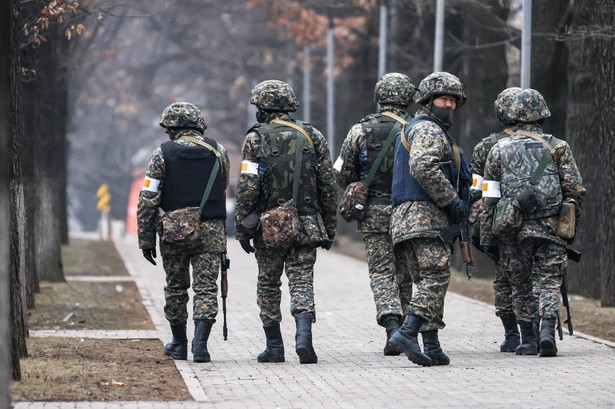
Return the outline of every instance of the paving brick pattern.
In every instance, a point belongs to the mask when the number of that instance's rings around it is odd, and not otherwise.
[[[404,357],[386,357],[382,355],[386,331],[375,323],[375,312],[365,263],[338,253],[319,250],[315,276],[317,322],[314,326],[314,344],[320,363],[313,365],[300,365],[294,350],[294,322],[288,310],[287,281],[283,279],[283,316],[282,329],[286,350],[286,363],[258,364],[255,357],[264,347],[265,340],[256,305],[256,265],[253,255],[244,254],[237,242],[230,240],[229,245],[230,258],[228,312],[229,340],[223,341],[221,311],[211,334],[209,345],[212,363],[194,364],[191,360],[175,362],[195,401],[191,402],[23,402],[13,405],[17,409],[74,409],[259,408],[574,408],[582,407],[615,408],[615,344],[582,335],[568,336],[558,343],[559,356],[555,358],[523,357],[499,352],[502,330],[491,306],[449,293],[445,305],[446,328],[439,333],[442,347],[452,360],[449,366],[425,368],[414,365]],[[163,315],[164,272],[160,266],[151,266],[142,257],[133,236],[117,241],[117,246],[139,288],[161,339],[168,342],[171,335]],[[138,331],[122,331],[135,336]],[[189,327],[189,337],[194,329]]]

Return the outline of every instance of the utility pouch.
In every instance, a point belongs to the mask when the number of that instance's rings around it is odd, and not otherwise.
[[[518,233],[523,221],[522,211],[519,204],[516,199],[507,198],[503,198],[496,204],[493,220],[493,232],[499,236],[514,236]]]
[[[533,213],[541,208],[541,206],[535,193],[532,187],[527,187],[517,195],[516,199],[523,212],[526,217]]]
[[[263,241],[266,248],[285,247],[292,245],[295,241],[299,232],[300,223],[297,209],[294,204],[293,200],[288,200],[278,207],[269,210],[261,214],[260,219],[260,223]]]
[[[345,190],[339,206],[339,213],[346,222],[351,222],[357,220],[361,220],[364,216],[366,208],[368,193],[368,186],[360,180],[349,184]]]
[[[563,239],[569,240],[575,237],[576,231],[576,201],[567,198],[564,202],[561,207],[557,224],[556,232],[559,237]]]
[[[161,218],[162,229],[161,242],[164,245],[171,246],[176,250],[190,250],[196,248],[200,243],[201,210],[197,207],[188,207],[166,212]]]

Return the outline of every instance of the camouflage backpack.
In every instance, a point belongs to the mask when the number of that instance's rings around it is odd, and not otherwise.
[[[552,157],[553,141],[553,136],[523,131],[516,131],[512,137],[501,140],[497,145],[501,160],[501,168],[500,187],[503,198],[516,199],[523,213],[524,219],[536,219],[554,216],[559,212],[563,200],[558,168]],[[549,146],[549,150],[544,149]]]
[[[304,128],[310,125],[305,124],[300,125],[275,118],[270,124],[263,124],[256,129],[261,136],[263,156],[261,166],[264,170],[264,174],[261,180],[261,193],[264,198],[264,208],[260,220],[260,224],[263,240],[266,247],[283,247],[293,244],[299,233],[299,215],[315,214],[318,210],[315,169],[316,169],[316,156],[311,138]]]

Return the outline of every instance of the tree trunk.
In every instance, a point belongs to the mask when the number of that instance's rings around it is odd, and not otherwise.
[[[10,293],[12,344],[11,352],[12,376],[13,380],[19,380],[21,376],[20,358],[27,355],[27,348],[25,340],[27,329],[24,288],[25,277],[24,258],[24,234],[26,217],[24,207],[23,181],[21,177],[21,156],[19,148],[23,131],[20,112],[21,100],[19,73],[20,62],[18,36],[20,24],[18,20],[17,5],[14,0],[11,4],[10,45],[11,70],[10,77],[10,100],[11,144],[10,179],[10,279]]]
[[[605,38],[597,36],[597,30],[604,29],[611,33],[613,24],[613,0],[583,0],[576,3],[573,25],[570,30],[575,36],[567,42],[569,52],[568,73],[569,94],[566,126],[568,130],[568,138],[588,192],[583,205],[584,215],[575,244],[584,254],[580,265],[571,264],[569,270],[570,291],[593,298],[602,299],[602,306],[615,306],[615,253],[604,250],[615,247],[615,210],[610,199],[615,196],[615,168],[611,165],[615,150],[615,132],[612,127],[615,120],[615,112],[612,104],[614,93],[612,85],[615,81],[615,54],[611,38]]]
[[[0,237],[0,407],[5,408],[11,407],[10,400],[11,362],[10,311],[11,313],[9,292],[10,278],[10,260],[9,256],[10,246],[10,236],[3,233]],[[9,152],[10,142],[10,88],[9,81],[11,68],[10,59],[10,2],[0,2],[0,152]],[[9,186],[9,160],[1,160],[0,165],[0,232],[9,232],[10,221]]]

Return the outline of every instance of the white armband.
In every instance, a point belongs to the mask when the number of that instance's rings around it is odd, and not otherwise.
[[[142,190],[153,192],[155,193],[158,192],[158,188],[160,184],[160,180],[150,178],[146,176],[143,183]]]
[[[341,169],[343,165],[344,161],[341,157],[342,156],[338,156],[338,157],[335,162],[333,167],[335,171],[341,172]]]
[[[241,163],[241,174],[245,174],[244,173],[257,175],[258,173],[258,163],[251,162],[244,159]]]
[[[496,181],[484,180],[482,184],[482,196],[486,198],[500,198],[501,196],[500,186],[500,182]]]
[[[474,190],[482,190],[482,186],[484,178],[480,175],[476,174],[472,174],[472,182],[471,189]]]

